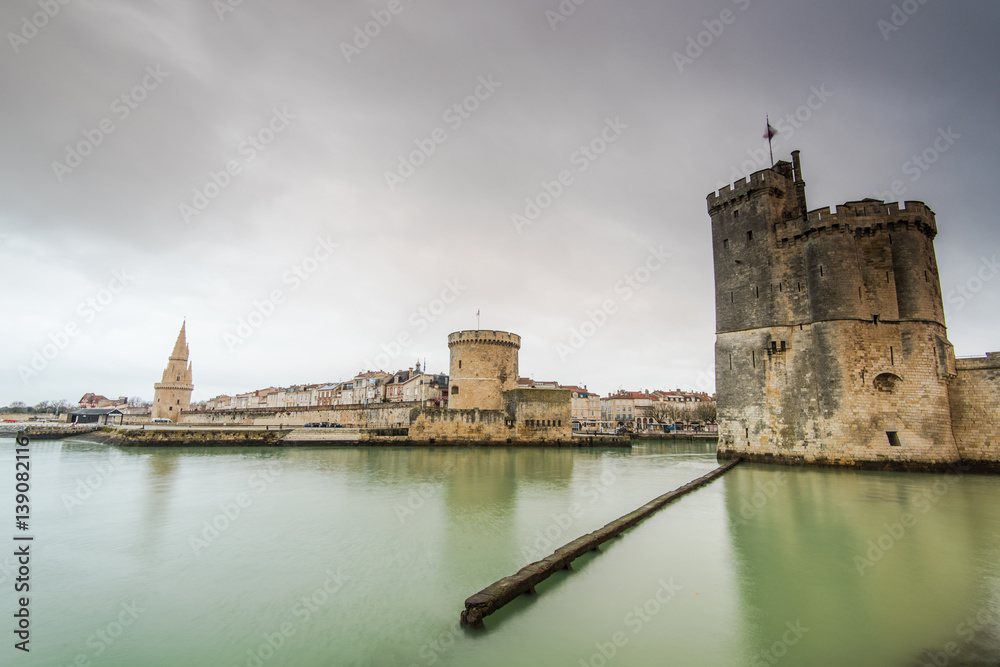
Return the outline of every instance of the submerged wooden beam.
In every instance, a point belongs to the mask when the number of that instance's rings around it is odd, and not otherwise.
[[[523,593],[534,592],[535,586],[559,570],[568,569],[573,560],[590,551],[597,550],[601,544],[618,536],[671,502],[717,478],[739,463],[740,459],[735,459],[701,477],[657,498],[628,514],[607,524],[603,528],[583,536],[555,550],[550,556],[525,566],[515,574],[499,580],[467,599],[461,615],[462,624],[475,628],[483,628],[483,618],[493,613]]]

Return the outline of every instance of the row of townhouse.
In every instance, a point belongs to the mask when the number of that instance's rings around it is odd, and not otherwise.
[[[702,392],[688,392],[679,389],[672,391],[620,391],[600,399],[602,429],[631,428],[640,432],[664,423],[672,413],[675,418],[685,421],[692,420],[699,406],[715,403],[715,396]]]
[[[368,405],[388,402],[419,401],[426,405],[439,406],[446,405],[447,399],[448,376],[443,374],[428,374],[421,372],[419,363],[416,368],[389,373],[381,371],[363,371],[347,381],[334,383],[301,385],[280,388],[271,387],[233,396],[223,395],[211,399],[193,408],[211,411],[223,410],[276,409]]]

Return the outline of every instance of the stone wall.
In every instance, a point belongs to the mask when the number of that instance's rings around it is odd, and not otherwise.
[[[502,393],[503,410],[457,409],[415,409],[411,414],[409,437],[416,442],[521,443],[564,443],[572,440],[572,419],[571,394],[570,390],[516,389]]]
[[[912,323],[880,324],[875,334],[871,323],[842,321],[817,323],[799,327],[779,327],[718,335],[717,348],[720,435],[719,450],[724,459],[733,454],[764,460],[801,459],[808,463],[838,464],[874,467],[903,467],[911,461],[937,466],[959,459],[951,429],[948,376],[940,371],[937,359],[926,351],[933,349],[943,331]]]
[[[951,385],[951,408],[954,434],[963,460],[1000,463],[1000,352],[992,352],[981,358],[956,360],[957,373]]]
[[[430,408],[414,410],[409,429],[409,438],[415,442],[466,442],[501,443],[512,442],[517,436],[513,421],[504,411],[496,410]]]
[[[960,458],[952,429],[948,382],[955,376],[954,351],[947,339],[933,240],[937,230],[933,212],[921,202],[906,202],[903,207],[869,199],[806,213],[804,183],[795,152],[794,165],[783,162],[709,196],[715,263],[717,328],[716,371],[720,433],[719,452],[722,458],[738,455],[755,460],[883,467],[937,467]]]
[[[504,393],[505,411],[515,419],[518,438],[529,440],[568,440],[572,438],[572,399],[570,390],[536,389],[519,388]]]
[[[339,423],[344,426],[363,428],[395,428],[409,426],[411,410],[421,404],[418,402],[397,402],[362,406],[333,406],[320,408],[298,409],[257,409],[214,411],[190,411],[183,413],[182,424],[187,425],[205,424],[218,425],[268,426],[300,426],[306,423],[317,422]]]
[[[488,330],[472,330],[452,333],[447,337],[450,354],[450,370],[449,409],[462,409],[502,410],[504,392],[518,387],[518,353],[520,346],[520,336],[508,332]]]

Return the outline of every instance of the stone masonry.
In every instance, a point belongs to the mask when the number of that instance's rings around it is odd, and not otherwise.
[[[799,154],[794,151],[791,163],[783,161],[708,196],[715,269],[717,330],[716,353],[720,458],[741,457],[757,461],[904,469],[941,468],[968,456],[997,462],[997,400],[1000,360],[991,355],[980,364],[958,363],[947,336],[933,240],[937,232],[934,213],[922,202],[905,202],[904,206],[868,199],[808,212]]]
[[[448,345],[450,352],[450,385],[448,405],[449,409],[469,409],[474,408],[498,410],[503,407],[502,393],[518,387],[518,353],[520,346],[520,336],[508,332],[487,330],[470,330],[452,333],[448,337]]]
[[[957,359],[957,374],[951,386],[951,399],[953,428],[962,460],[997,464],[1000,460],[1000,393],[1000,352],[992,352],[981,358]]]
[[[180,421],[182,411],[189,409],[191,396],[193,390],[192,375],[192,367],[189,361],[189,350],[186,341],[186,322],[183,323],[174,347],[162,376],[161,383],[154,383],[154,397],[151,412],[151,418],[167,418],[176,423]]]

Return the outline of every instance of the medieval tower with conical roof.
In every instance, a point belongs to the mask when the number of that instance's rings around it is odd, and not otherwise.
[[[151,414],[152,419],[163,418],[169,419],[175,423],[180,421],[182,411],[189,409],[191,395],[193,390],[192,377],[192,367],[189,361],[189,351],[186,339],[186,322],[183,322],[174,347],[162,376],[161,382],[154,384],[154,396]]]

